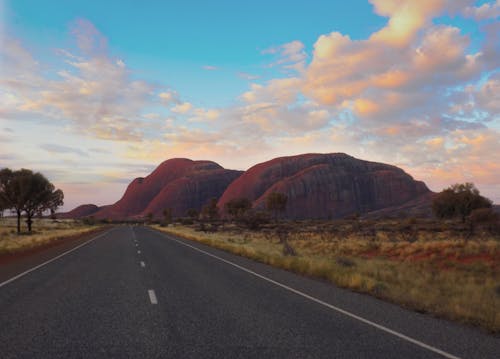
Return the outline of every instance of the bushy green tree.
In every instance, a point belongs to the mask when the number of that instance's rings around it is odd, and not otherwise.
[[[479,190],[475,187],[473,183],[464,183],[462,184],[455,184],[437,194],[433,200],[432,205],[432,209],[435,215],[439,218],[448,218],[459,217],[463,223],[469,214],[474,210],[480,208],[491,208],[492,204],[492,201],[485,197],[481,196]]]
[[[26,213],[28,229],[31,233],[32,227],[32,219],[35,214],[42,213],[48,210],[54,213],[57,208],[62,205],[64,196],[61,190],[56,190],[53,184],[44,176],[38,172],[33,174],[33,171],[26,169],[15,171],[5,168],[0,171],[0,199],[2,209],[11,209],[17,214],[17,232],[20,233],[20,224],[22,212]]]

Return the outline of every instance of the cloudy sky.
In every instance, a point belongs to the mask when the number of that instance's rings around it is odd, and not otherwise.
[[[131,178],[146,175],[158,164],[171,157],[214,160],[226,168],[243,169],[274,157],[310,152],[344,152],[359,158],[396,164],[437,192],[455,182],[473,181],[486,196],[500,203],[500,1],[446,0],[254,1],[148,1],[114,0],[106,1],[0,0],[0,167],[29,168],[40,171],[65,192],[65,210],[83,203],[108,204],[118,200]]]

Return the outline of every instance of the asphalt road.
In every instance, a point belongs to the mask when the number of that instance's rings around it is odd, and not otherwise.
[[[114,229],[85,245],[8,283],[0,283],[0,358],[313,358],[500,358],[500,339],[475,329],[406,310],[367,296],[340,289],[323,282],[302,277],[195,243],[164,235],[146,228],[122,226]]]

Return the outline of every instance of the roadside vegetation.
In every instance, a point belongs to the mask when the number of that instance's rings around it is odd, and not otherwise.
[[[0,169],[0,217],[3,216],[4,211],[9,211],[17,217],[17,233],[21,234],[21,218],[23,214],[26,218],[26,225],[29,232],[32,231],[33,218],[36,216],[42,217],[44,213],[49,212],[54,219],[57,208],[63,205],[64,193],[59,189],[55,189],[55,187],[45,176],[40,173],[25,169],[14,171],[8,168]]]
[[[257,216],[244,199],[228,204],[226,220],[210,220],[203,216],[182,218],[172,225],[163,223],[152,226],[156,229],[205,244],[300,274],[326,280],[342,287],[376,296],[418,311],[482,327],[491,332],[500,333],[500,225],[498,215],[491,210],[491,202],[480,200],[468,194],[479,194],[472,185],[456,187],[453,196],[450,190],[443,195],[451,198],[457,210],[447,207],[437,219],[421,218],[383,219],[371,220],[354,217],[331,221],[292,221],[278,220],[279,214],[286,200],[282,197],[277,201],[269,201],[268,206],[274,209],[268,216]],[[437,195],[438,199],[443,203],[443,196]],[[456,199],[461,197],[465,202]]]
[[[34,249],[40,247],[56,243],[57,241],[64,240],[77,236],[98,231],[103,228],[103,225],[87,225],[82,221],[68,220],[34,219],[35,229],[30,233],[17,234],[17,222],[15,218],[0,218],[0,255],[16,254]]]
[[[63,205],[64,194],[61,190],[56,188],[43,174],[26,169],[22,169],[14,171],[8,168],[0,169],[0,256],[8,254],[16,254],[54,243],[59,240],[81,235],[101,229],[85,221],[57,220],[56,213],[57,208]],[[3,217],[10,214],[14,217]]]

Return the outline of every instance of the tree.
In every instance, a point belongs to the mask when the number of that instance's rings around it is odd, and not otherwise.
[[[483,208],[491,208],[492,204],[492,201],[485,197],[481,196],[479,190],[475,187],[473,183],[465,183],[463,184],[455,184],[444,190],[436,195],[432,203],[432,209],[435,215],[439,218],[447,218],[460,217],[462,222],[465,223],[466,218],[474,209]]]
[[[187,213],[186,213],[188,217],[189,217],[194,220],[195,219],[199,217],[199,212],[198,210],[194,208],[189,208],[191,209],[188,209]]]
[[[477,226],[480,225],[489,230],[494,231],[500,228],[500,215],[491,208],[477,208],[472,211],[468,217],[467,220],[469,224],[469,228],[470,234],[474,233]]]
[[[225,209],[226,211],[230,216],[233,220],[240,220],[244,217],[246,212],[250,209],[251,209],[252,205],[251,201],[247,198],[236,198],[229,201],[225,204]]]
[[[162,213],[163,213],[164,219],[164,224],[168,226],[172,221],[172,209],[170,208],[165,208]]]
[[[64,203],[64,193],[59,189],[58,189],[54,191],[50,197],[50,200],[46,203],[46,207],[42,212],[46,210],[50,211],[50,215],[51,219],[55,220],[56,218],[55,211],[56,213],[57,208],[63,205]]]
[[[286,194],[277,192],[272,192],[267,196],[266,201],[266,207],[270,212],[274,213],[275,220],[277,221],[279,213],[281,213],[285,211],[287,203],[288,198]]]
[[[24,206],[28,198],[29,188],[27,179],[33,174],[31,170],[22,169],[17,171],[13,171],[7,168],[5,168],[0,171],[0,195],[3,209],[9,209],[16,213],[17,217],[17,233],[21,233],[21,217]]]
[[[269,223],[269,214],[264,211],[250,209],[245,212],[241,218],[241,222],[250,230],[260,230],[263,225]]]
[[[38,213],[42,213],[47,210],[54,212],[63,202],[64,196],[62,190],[54,190],[54,185],[47,180],[41,173],[34,173],[30,170],[26,169],[15,171],[5,168],[0,171],[0,204],[2,209],[11,209],[17,214],[17,233],[21,232],[20,225],[22,212],[26,212],[28,229],[31,233],[32,225],[32,217]]]
[[[44,176],[40,173],[34,173],[26,169],[25,171],[29,171],[22,174],[22,182],[24,191],[23,195],[27,196],[22,209],[25,213],[27,218],[26,222],[28,227],[28,231],[32,232],[32,217],[38,213],[42,213],[48,210],[53,213],[58,207],[62,205],[64,196],[61,190],[56,190],[53,184]]]
[[[213,198],[202,208],[201,215],[203,219],[207,219],[210,221],[214,221],[219,218],[219,210],[217,206],[217,198]]]
[[[9,195],[10,187],[10,182],[12,179],[13,171],[7,168],[3,168],[5,169],[0,170],[0,213],[4,214],[3,211],[12,208],[11,205],[12,200]]]

